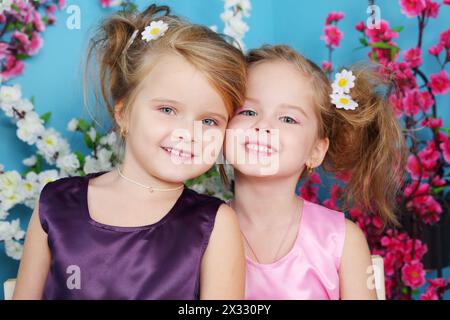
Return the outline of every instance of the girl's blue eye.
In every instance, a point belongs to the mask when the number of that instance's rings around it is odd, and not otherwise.
[[[256,114],[256,112],[251,110],[244,110],[238,113],[240,115],[251,116],[255,116]]]
[[[286,116],[284,116],[280,118],[281,121],[285,123],[292,124],[297,124],[298,122],[294,119],[292,117]]]
[[[218,124],[217,121],[216,121],[212,119],[206,119],[202,120],[203,124],[207,125],[208,126],[214,126]]]
[[[162,112],[170,115],[172,111],[174,113],[175,113],[173,109],[170,107],[162,107],[158,109]]]

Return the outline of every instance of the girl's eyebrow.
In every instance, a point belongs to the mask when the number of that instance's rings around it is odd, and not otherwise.
[[[289,109],[293,109],[299,111],[307,118],[308,118],[308,116],[304,109],[302,107],[295,105],[293,105],[284,103],[280,105],[283,108]]]
[[[178,105],[182,105],[184,104],[180,102],[175,100],[163,98],[154,98],[152,99],[151,100],[151,101],[163,103],[168,103]]]

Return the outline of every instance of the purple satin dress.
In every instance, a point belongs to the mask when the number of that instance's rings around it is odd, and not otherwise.
[[[150,225],[134,227],[111,226],[94,221],[88,212],[87,199],[87,191],[89,179],[106,172],[96,172],[83,177],[68,177],[46,184],[41,193],[39,201],[39,216],[41,224],[48,237],[48,243],[51,253],[51,263],[42,299],[177,299],[184,300],[199,299],[199,283],[201,260],[210,238],[218,208],[224,202],[218,198],[202,195],[186,187],[170,211],[159,221]]]

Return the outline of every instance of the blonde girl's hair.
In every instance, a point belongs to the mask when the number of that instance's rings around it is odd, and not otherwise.
[[[397,197],[401,189],[404,177],[407,154],[407,149],[402,130],[388,101],[389,85],[378,74],[372,66],[354,66],[350,68],[356,77],[355,86],[350,91],[351,98],[360,105],[354,110],[337,109],[331,102],[330,96],[332,92],[331,83],[320,68],[314,63],[307,59],[290,47],[282,45],[274,46],[267,45],[258,49],[252,50],[247,54],[247,60],[248,66],[269,61],[280,61],[290,63],[309,79],[314,93],[314,100],[315,112],[319,124],[316,136],[320,139],[329,138],[329,147],[323,162],[323,170],[334,174],[343,173],[350,173],[350,179],[346,186],[342,210],[347,210],[356,205],[370,214],[378,214],[382,219],[385,225],[399,225],[395,212]],[[309,174],[304,170],[301,175],[300,179],[304,178]]]

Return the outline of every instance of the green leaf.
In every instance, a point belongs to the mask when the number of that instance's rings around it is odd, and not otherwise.
[[[88,122],[86,120],[82,119],[78,119],[78,127],[82,130],[80,131],[85,132],[89,130],[90,126]]]
[[[30,101],[33,105],[34,107],[35,103],[35,98],[33,95],[30,99]]]
[[[31,22],[27,24],[25,28],[25,32],[31,34],[31,33],[33,29],[33,25]]]
[[[77,151],[73,153],[76,155],[76,156],[80,164],[80,167],[83,168],[85,163],[85,157],[81,152]]]
[[[359,38],[359,42],[364,46],[368,46],[368,43],[366,38],[362,37],[363,38]]]
[[[373,50],[371,54],[371,59],[376,62],[378,62],[378,60],[375,52]]]
[[[437,194],[441,193],[441,192],[447,188],[447,186],[443,185],[445,186],[436,187],[432,187],[432,193]]]
[[[20,12],[20,8],[15,4],[11,4],[11,8],[17,11],[18,12]]]
[[[395,47],[387,43],[383,42],[374,42],[376,43],[372,43],[371,46],[375,48],[388,49],[390,49],[395,48]]]
[[[404,26],[395,26],[397,27],[393,27],[392,30],[398,32],[398,33],[402,31],[404,28]]]
[[[25,54],[16,54],[16,58],[19,60],[25,60],[29,58],[30,58],[30,56]]]
[[[445,132],[449,137],[450,135],[450,128],[441,128],[441,130]]]
[[[93,149],[94,145],[93,142],[89,136],[85,131],[83,134],[83,138],[86,145],[89,149]]]
[[[51,112],[48,112],[44,114],[40,117],[44,122],[45,125],[49,120],[51,116]]]

